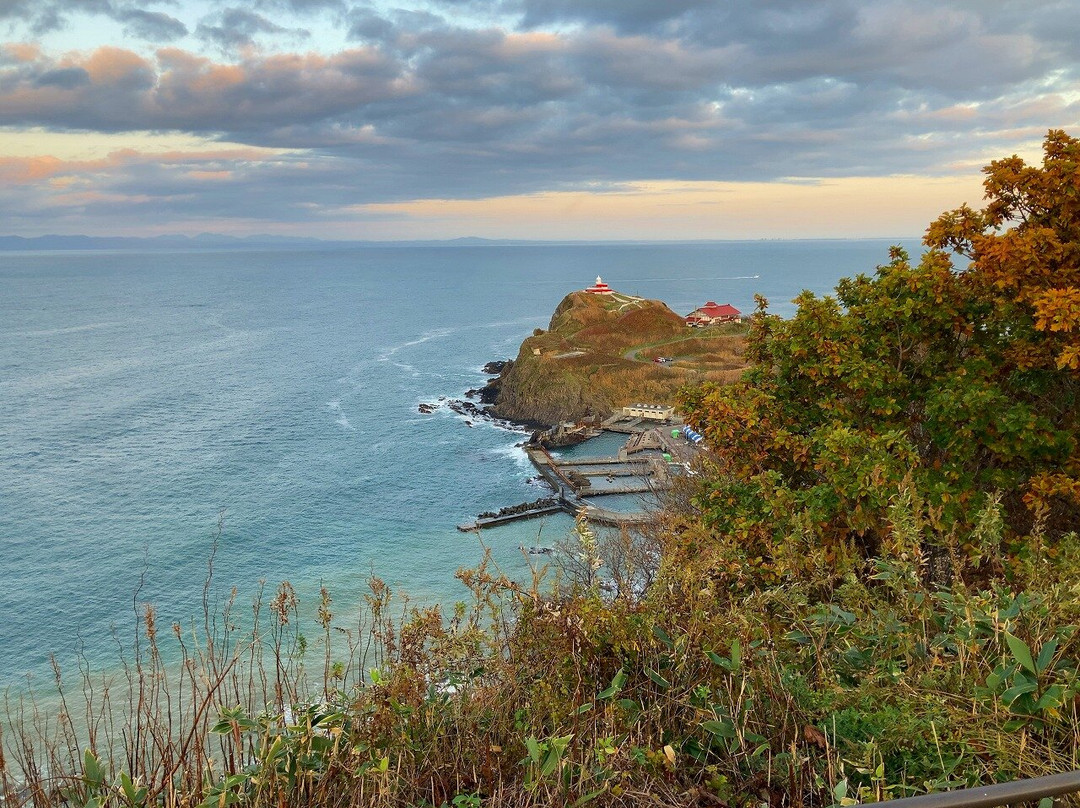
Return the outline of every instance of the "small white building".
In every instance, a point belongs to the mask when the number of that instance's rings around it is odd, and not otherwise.
[[[622,407],[622,415],[625,417],[640,418],[658,421],[666,421],[671,419],[674,415],[674,406],[637,403]]]

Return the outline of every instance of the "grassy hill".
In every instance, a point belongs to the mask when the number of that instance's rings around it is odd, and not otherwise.
[[[523,342],[516,360],[503,371],[494,410],[498,416],[516,420],[552,424],[596,414],[605,416],[617,407],[636,402],[673,403],[676,391],[685,384],[705,381],[732,382],[743,369],[744,327],[735,325],[705,329],[687,329],[682,318],[662,302],[620,295],[604,296],[575,292],[566,296],[555,310],[547,331],[539,330]],[[651,361],[659,356],[672,359],[664,364]]]

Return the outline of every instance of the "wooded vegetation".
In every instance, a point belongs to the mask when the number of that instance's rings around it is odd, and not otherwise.
[[[797,535],[850,564],[877,554],[893,535],[889,511],[900,496],[908,504],[929,562],[936,565],[947,553],[968,558],[961,571],[967,576],[1002,574],[1011,558],[1038,545],[1051,547],[1080,526],[1080,407],[1080,143],[1061,132],[1049,133],[1043,168],[1030,167],[1014,156],[986,168],[988,205],[981,212],[965,207],[942,216],[927,230],[927,252],[916,266],[900,248],[874,275],[840,281],[835,298],[801,294],[797,316],[786,322],[770,317],[761,300],[748,344],[752,368],[735,386],[692,389],[685,398],[692,423],[716,449],[708,491],[699,500],[710,527],[761,557],[760,573],[768,579],[775,549]],[[1003,547],[975,547],[966,539],[979,524],[1001,519]]]

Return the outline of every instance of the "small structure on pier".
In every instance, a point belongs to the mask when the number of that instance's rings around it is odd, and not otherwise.
[[[584,291],[591,294],[604,295],[610,295],[614,294],[614,290],[609,287],[607,283],[603,282],[601,277],[597,275],[595,284],[585,289]]]
[[[671,420],[674,414],[674,407],[666,405],[637,403],[622,407],[621,413],[624,418],[640,418],[649,420],[665,422]]]

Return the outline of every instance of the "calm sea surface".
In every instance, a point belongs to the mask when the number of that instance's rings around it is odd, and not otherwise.
[[[24,681],[47,684],[50,651],[69,669],[80,646],[93,666],[115,666],[117,637],[126,642],[134,632],[134,603],[152,601],[161,624],[188,620],[199,611],[208,558],[217,535],[213,598],[236,586],[244,602],[264,580],[270,588],[288,579],[310,609],[322,584],[331,589],[338,614],[354,607],[372,570],[417,601],[451,603],[466,594],[452,572],[481,558],[479,541],[454,530],[479,512],[544,496],[518,444],[525,436],[444,411],[421,416],[416,405],[483,384],[482,364],[515,355],[521,340],[542,326],[565,293],[589,285],[598,273],[617,290],[662,299],[682,314],[711,299],[751,311],[755,292],[769,297],[774,313],[791,315],[791,300],[803,287],[826,294],[840,277],[868,271],[887,260],[888,241],[819,241],[663,246],[414,247],[316,251],[132,253],[0,253],[0,688]],[[570,517],[558,516],[483,533],[496,561],[512,576],[528,572],[519,546],[551,542],[570,527]]]

